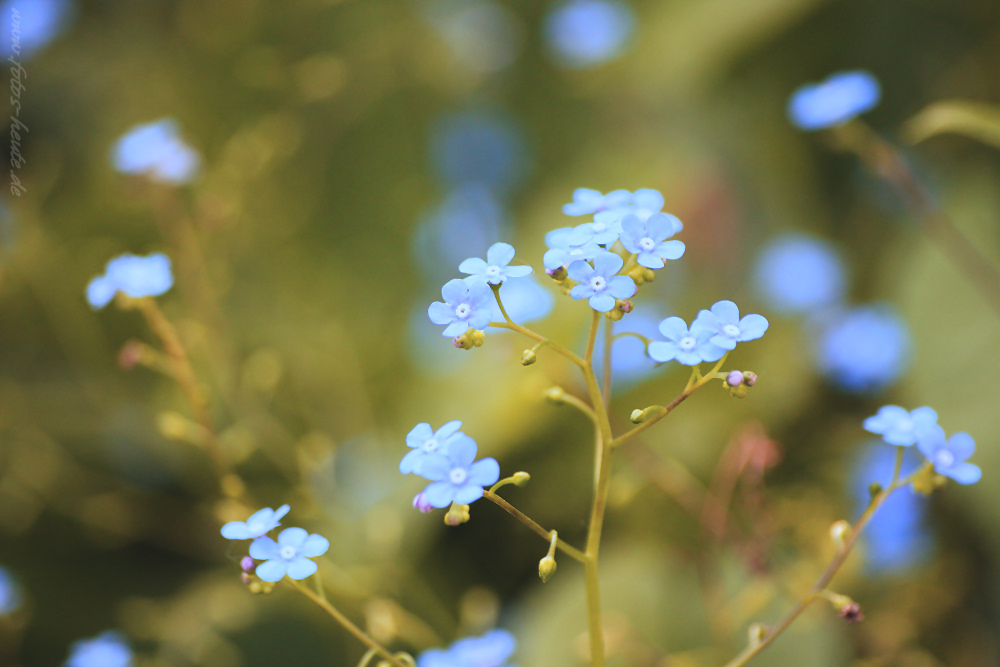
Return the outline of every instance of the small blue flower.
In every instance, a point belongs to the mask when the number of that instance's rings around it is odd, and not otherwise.
[[[843,299],[846,288],[846,272],[840,255],[832,245],[819,239],[800,235],[782,235],[771,241],[757,259],[754,280],[756,288],[771,310],[786,314],[806,313],[835,304]]]
[[[791,122],[801,130],[812,131],[840,125],[873,108],[878,104],[880,97],[880,87],[876,78],[867,72],[861,71],[835,73],[823,82],[804,86],[798,89],[789,100],[787,112]]]
[[[69,657],[63,667],[129,667],[133,666],[132,652],[125,638],[119,632],[109,631],[91,639],[77,641],[72,645]]]
[[[939,426],[935,424],[920,433],[917,442],[917,447],[934,466],[935,471],[962,484],[972,484],[980,480],[982,473],[980,467],[965,461],[975,452],[975,444],[973,438],[967,433],[962,432],[954,434],[950,439],[946,439],[944,430]]]
[[[818,341],[818,362],[820,369],[833,383],[850,392],[864,393],[881,389],[896,380],[907,368],[909,359],[910,337],[906,324],[889,309],[868,306],[855,309],[846,313],[836,315],[821,334]]]
[[[290,506],[286,504],[275,510],[265,508],[251,515],[246,522],[235,521],[225,524],[220,531],[224,538],[237,540],[255,539],[266,534],[280,525],[280,519],[288,513]]]
[[[510,245],[502,242],[493,244],[487,251],[486,261],[480,258],[470,258],[463,261],[459,267],[459,271],[484,279],[491,284],[496,285],[502,283],[508,278],[517,278],[526,276],[532,273],[532,268],[528,266],[508,266],[515,254],[515,249]]]
[[[683,228],[680,221],[672,215],[655,212],[644,221],[632,214],[625,215],[621,222],[622,229],[621,240],[625,248],[630,252],[637,254],[637,261],[641,266],[652,269],[664,268],[665,260],[674,260],[680,258],[685,253],[685,244],[678,240],[666,240]]]
[[[618,190],[603,194],[599,191],[585,188],[579,188],[573,192],[573,202],[563,206],[563,211],[566,215],[575,216],[594,214],[627,206],[631,202],[632,194],[626,190]]]
[[[5,569],[0,566],[0,617],[15,611],[20,606],[22,597],[20,587],[12,575]]]
[[[909,412],[900,406],[888,405],[879,409],[876,415],[867,418],[862,426],[869,432],[881,435],[886,443],[899,446],[913,446],[921,433],[937,424],[937,413],[929,407],[922,407]]]
[[[163,119],[158,121],[133,127],[113,145],[111,157],[115,169],[125,174],[146,174],[154,180],[175,184],[187,183],[196,175],[200,161],[199,155],[180,139],[177,123],[171,119]]]
[[[620,210],[624,213],[629,213],[637,217],[640,221],[645,222],[653,215],[662,211],[665,201],[662,195],[659,191],[647,188],[642,188],[633,192],[627,206]],[[669,216],[674,227],[674,234],[684,229],[679,219]]]
[[[472,438],[464,437],[449,443],[448,451],[446,456],[427,457],[422,463],[419,475],[433,482],[423,492],[426,503],[437,508],[444,508],[453,502],[461,504],[469,504],[482,496],[484,487],[496,483],[499,478],[500,469],[497,461],[491,457],[474,462],[478,447]]]
[[[549,272],[579,260],[592,260],[598,253],[604,251],[592,240],[577,244],[578,234],[573,227],[565,227],[548,232],[544,238],[549,249],[543,256],[543,265]]]
[[[691,328],[704,327],[716,333],[710,339],[711,343],[727,350],[735,349],[737,343],[749,341],[761,338],[768,328],[768,321],[763,316],[756,314],[747,315],[740,319],[738,307],[732,301],[724,300],[713,305],[710,310],[702,310],[696,318]]]
[[[659,362],[675,360],[684,365],[694,366],[704,362],[718,361],[726,354],[727,350],[714,344],[710,340],[716,333],[710,329],[693,323],[690,329],[681,317],[669,317],[659,322],[659,331],[668,340],[649,342],[648,353],[651,358]]]
[[[513,653],[516,647],[516,640],[512,634],[502,629],[495,629],[479,637],[469,637],[456,641],[447,649],[431,649],[422,653],[417,660],[418,667],[502,667]]]
[[[162,295],[174,285],[170,259],[161,253],[156,253],[145,257],[129,254],[125,254],[109,261],[104,274],[91,280],[86,291],[88,301],[93,308],[100,309],[107,305],[119,290],[131,297],[138,298]]]
[[[571,68],[588,68],[611,60],[622,54],[630,43],[635,27],[635,18],[630,5],[616,0],[572,0],[561,4],[551,11],[545,22],[545,38],[552,53],[562,65]]]
[[[597,244],[609,248],[619,239],[621,232],[621,212],[616,210],[609,210],[596,213],[592,222],[579,225],[575,227],[572,235],[574,245]]]
[[[0,34],[0,53],[5,60],[12,56],[17,60],[23,60],[42,50],[69,27],[75,17],[77,4],[71,0],[8,0],[0,4],[0,16],[4,17]]]
[[[433,302],[428,309],[428,317],[434,324],[447,325],[442,334],[447,337],[456,337],[471,328],[482,330],[486,328],[492,320],[494,296],[486,281],[472,277],[462,279],[452,279],[442,287],[442,296],[446,302]]]
[[[329,540],[317,534],[310,534],[302,528],[289,528],[280,532],[277,543],[269,537],[259,537],[250,544],[249,555],[255,559],[267,561],[256,567],[256,575],[264,581],[277,582],[287,574],[292,579],[301,580],[315,573],[318,568],[315,562],[309,560],[325,553],[329,547]]]
[[[598,312],[608,312],[616,306],[616,299],[628,299],[636,293],[637,288],[633,279],[629,276],[615,275],[623,266],[623,259],[615,253],[600,251],[595,257],[593,267],[588,262],[581,260],[575,261],[568,266],[567,275],[573,280],[579,282],[570,290],[570,296],[577,300],[588,299],[591,307]]]
[[[406,443],[411,449],[400,462],[399,469],[402,474],[414,473],[419,475],[422,461],[429,457],[446,455],[451,443],[460,438],[467,437],[459,431],[462,421],[450,421],[434,432],[429,423],[419,423],[406,435]]]

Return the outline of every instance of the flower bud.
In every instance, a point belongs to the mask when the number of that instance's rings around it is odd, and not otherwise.
[[[249,574],[253,573],[255,569],[255,562],[253,558],[249,556],[245,556],[240,562],[240,566],[244,573]]]
[[[548,580],[557,569],[557,564],[554,557],[548,555],[539,560],[539,575],[543,583],[547,582]]]
[[[835,522],[831,525],[830,532],[831,537],[838,551],[842,550],[848,537],[851,535],[851,526],[847,521],[842,519]]]
[[[655,278],[655,274],[653,270],[645,267],[641,267],[641,275],[645,283],[646,282],[653,282]]]
[[[635,424],[640,424],[646,421],[653,416],[664,410],[663,406],[653,405],[655,406],[650,406],[644,409],[634,409],[630,416],[630,421]]]
[[[530,479],[530,474],[526,472],[522,471],[518,471],[511,476],[512,482],[515,486],[522,487],[526,486]]]
[[[124,344],[119,353],[118,360],[119,366],[125,370],[131,370],[143,360],[145,345],[139,341],[131,340]]]
[[[554,386],[544,391],[544,397],[551,402],[557,404],[561,404],[565,395],[565,391],[560,386]]]
[[[752,387],[756,384],[758,377],[754,372],[748,371],[744,371],[743,374],[744,380],[744,384],[749,387]]]
[[[245,572],[241,572],[240,576],[241,578],[241,582],[245,585],[249,586],[253,582],[253,578],[249,574]]]
[[[611,320],[616,322],[621,320],[624,314],[620,308],[616,306],[616,307],[605,313],[605,316]]]
[[[864,616],[863,612],[858,604],[852,601],[848,604],[844,605],[839,611],[841,617],[848,623],[856,623],[864,620]]]
[[[749,645],[753,647],[759,646],[770,630],[768,626],[759,622],[755,622],[748,627],[748,637]]]
[[[534,364],[537,359],[536,354],[534,349],[525,349],[522,354],[521,364],[524,366],[528,366]]]
[[[744,376],[742,372],[738,370],[733,370],[727,375],[726,380],[726,384],[731,387],[736,387],[742,385],[744,382]]]
[[[883,491],[883,487],[879,482],[875,482],[870,484],[868,488],[869,495],[873,499]]]
[[[421,490],[414,498],[412,503],[413,507],[422,513],[428,513],[434,509],[427,500],[424,493]]]
[[[453,503],[444,517],[444,522],[450,526],[457,526],[469,521],[470,517],[469,505]]]
[[[546,270],[547,275],[549,275],[555,281],[559,282],[563,280],[567,277],[566,267],[562,266],[555,269]]]
[[[631,312],[634,308],[634,304],[629,300],[625,299],[626,300],[619,300],[618,306],[622,312],[626,314]]]

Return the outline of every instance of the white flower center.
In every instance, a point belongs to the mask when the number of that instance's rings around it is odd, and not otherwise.
[[[501,276],[501,268],[496,265],[491,265],[487,267],[485,272],[488,277],[492,278],[496,278]]]
[[[732,324],[728,324],[722,327],[722,332],[730,338],[734,339],[738,338],[740,334],[740,330],[738,326]]]
[[[595,276],[591,278],[590,283],[591,288],[596,292],[602,292],[606,287],[606,281],[604,277],[600,276]]]
[[[651,251],[655,248],[657,244],[652,238],[648,237],[643,237],[639,242],[639,246],[643,251],[647,252]]]
[[[449,474],[449,479],[453,485],[460,485],[464,484],[468,477],[468,472],[465,468],[456,467],[451,470]]]
[[[292,546],[286,545],[281,547],[279,551],[279,555],[286,560],[290,560],[294,558],[297,553],[297,549]]]
[[[953,453],[945,449],[942,449],[935,453],[935,464],[944,468],[952,467],[955,462],[955,458]]]
[[[468,319],[472,311],[472,306],[469,304],[464,303],[459,305],[455,308],[455,312],[456,318],[460,320],[464,320]]]
[[[687,336],[678,341],[678,346],[684,351],[690,351],[695,348],[697,342],[695,338],[691,336]]]
[[[422,446],[423,451],[428,452],[433,452],[437,450],[439,444],[436,439],[430,437]]]

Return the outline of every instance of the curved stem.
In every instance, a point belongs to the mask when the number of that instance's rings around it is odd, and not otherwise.
[[[492,491],[487,490],[483,492],[483,497],[493,502],[547,541],[551,541],[553,531],[547,531],[536,522],[516,508],[507,501]],[[561,539],[557,539],[555,546],[572,558],[582,563],[586,564],[587,560],[587,555],[568,544]]]
[[[549,339],[521,325],[511,322],[492,322],[488,325],[495,328],[502,328],[515,331],[547,346],[568,359],[577,366],[582,367],[584,362],[581,358],[562,346],[553,342]]]

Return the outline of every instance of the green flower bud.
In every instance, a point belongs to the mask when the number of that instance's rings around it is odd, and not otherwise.
[[[521,364],[526,367],[535,363],[537,359],[536,354],[534,349],[525,349],[522,355]]]
[[[470,520],[470,510],[469,505],[453,503],[444,517],[444,522],[450,526],[458,526]]]
[[[663,406],[653,405],[655,406],[650,406],[644,409],[634,409],[630,416],[630,421],[635,424],[640,424],[648,420],[648,419],[664,410]]]
[[[522,487],[526,486],[530,479],[530,474],[524,471],[520,471],[515,473],[511,478],[512,482],[515,486]]]
[[[551,402],[558,404],[562,403],[563,399],[565,395],[565,391],[560,386],[554,386],[544,391],[544,397]]]
[[[546,555],[539,562],[539,575],[543,583],[547,582],[548,580],[557,569],[557,564],[554,557]]]

